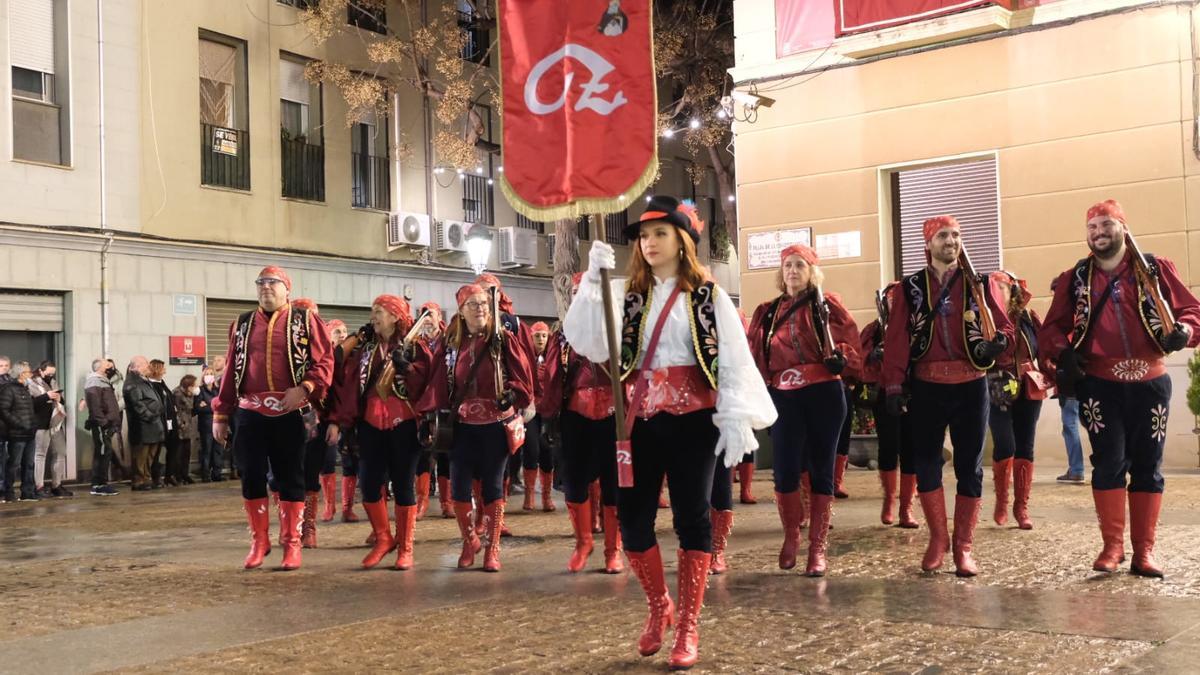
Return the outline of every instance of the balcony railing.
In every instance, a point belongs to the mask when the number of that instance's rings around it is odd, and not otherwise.
[[[463,196],[464,221],[489,225],[494,225],[493,190],[493,185],[489,184],[489,178],[480,175],[466,174],[463,181]]]
[[[458,16],[458,25],[466,37],[466,41],[462,49],[461,58],[485,66],[490,65],[490,33],[487,29],[476,27],[475,18],[471,13],[459,11]]]
[[[282,193],[284,197],[317,201],[325,201],[324,158],[324,146],[309,144],[304,139],[281,139],[282,179]]]
[[[713,262],[728,263],[730,259],[730,238],[724,223],[710,223],[709,228],[709,245],[710,258]]]
[[[604,219],[605,227],[605,241],[610,244],[624,244],[628,243],[623,231],[628,224],[628,211],[623,211],[616,213],[605,215]]]
[[[391,203],[390,194],[390,161],[388,157],[371,156],[361,153],[352,153],[352,206],[359,208],[369,208],[385,211],[390,210]]]
[[[546,231],[548,223],[540,221],[533,220],[527,217],[522,214],[518,213],[516,217],[516,224],[518,228],[532,230],[540,234],[544,234]]]
[[[315,8],[318,4],[320,0],[277,0],[282,4],[301,9],[306,9]]]
[[[250,140],[248,131],[215,126],[201,123],[201,184],[246,190],[250,190]]]

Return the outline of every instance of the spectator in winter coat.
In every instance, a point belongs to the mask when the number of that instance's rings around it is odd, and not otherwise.
[[[116,395],[111,381],[119,372],[111,360],[99,358],[92,362],[93,371],[85,381],[85,398],[88,416],[85,426],[92,434],[93,444],[93,457],[91,481],[91,494],[97,496],[111,496],[119,493],[109,483],[109,464],[114,455],[114,435],[119,438],[122,424],[122,418]]]
[[[181,378],[179,386],[172,391],[178,424],[178,449],[174,464],[168,464],[167,470],[177,483],[186,485],[194,482],[190,476],[190,469],[192,448],[198,439],[195,420],[195,412],[199,391],[196,385],[197,378],[189,373]]]
[[[0,424],[3,428],[8,451],[3,497],[4,501],[16,501],[15,488],[18,472],[21,478],[20,501],[37,501],[37,494],[34,482],[35,437],[36,425],[34,410],[34,400],[24,384],[29,375],[26,365],[18,364],[5,378],[0,386]]]
[[[52,361],[43,361],[33,373],[27,382],[27,387],[34,399],[36,425],[34,482],[40,498],[59,497],[70,497],[74,494],[61,484],[66,472],[66,434],[65,429],[67,418],[62,393],[55,378],[56,366]],[[48,462],[51,469],[52,479],[50,488],[45,488],[45,472]]]
[[[132,449],[132,490],[143,491],[152,489],[151,472],[152,461],[157,457],[163,446],[166,432],[162,399],[147,378],[149,363],[144,356],[135,356],[130,362],[123,391],[128,417],[128,428],[129,442]]]
[[[147,376],[162,404],[162,418],[165,435],[163,445],[164,452],[152,457],[151,472],[155,487],[160,488],[166,485],[177,486],[177,481],[169,473],[168,467],[173,467],[178,460],[179,442],[179,424],[174,396],[169,386],[165,383],[166,369],[165,363],[158,359],[150,360]]]
[[[202,374],[201,385],[195,398],[196,406],[196,423],[199,439],[199,449],[200,477],[203,482],[223,480],[222,471],[222,448],[214,442],[212,434],[213,415],[212,404],[219,391],[215,374],[211,368],[205,368]]]

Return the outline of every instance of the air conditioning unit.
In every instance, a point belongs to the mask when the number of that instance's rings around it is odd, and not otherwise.
[[[512,268],[537,265],[537,236],[534,231],[522,228],[509,227],[496,229],[498,260],[501,267]]]
[[[471,224],[460,221],[445,220],[437,223],[435,237],[435,248],[439,251],[454,251],[463,252],[467,251],[466,236]]]
[[[404,212],[389,213],[389,220],[387,226],[387,243],[389,250],[400,247],[428,247],[431,242],[431,232],[430,219],[428,214]]]
[[[556,236],[555,234],[549,234],[547,237],[547,264],[549,267],[553,267],[555,258]]]

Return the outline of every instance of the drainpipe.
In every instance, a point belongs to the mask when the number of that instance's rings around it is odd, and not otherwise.
[[[107,178],[106,155],[104,44],[104,17],[102,0],[96,0],[98,30],[97,35],[98,62],[99,140],[99,225],[106,238],[100,252],[100,271],[101,275],[100,294],[101,352],[106,358],[110,356],[110,332],[108,272],[108,256],[113,237],[108,228],[107,205]]]
[[[391,172],[392,176],[391,184],[392,198],[389,211],[402,211],[401,190],[402,186],[400,148],[400,136],[401,130],[399,118],[401,113],[401,97],[397,91],[393,96],[392,113],[391,117],[392,127],[390,135]]]

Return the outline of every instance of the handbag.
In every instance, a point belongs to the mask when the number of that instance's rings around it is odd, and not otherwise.
[[[500,422],[504,428],[510,455],[515,455],[525,444],[526,429],[524,420],[521,414],[517,413]]]
[[[1054,395],[1055,391],[1055,386],[1045,374],[1039,370],[1028,370],[1023,375],[1021,383],[1026,397],[1030,400],[1044,400]]]

